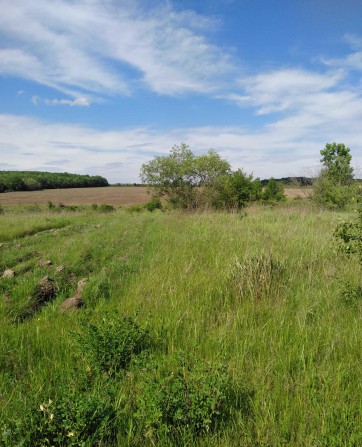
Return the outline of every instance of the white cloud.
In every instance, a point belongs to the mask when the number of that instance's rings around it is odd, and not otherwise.
[[[31,101],[32,101],[34,105],[38,105],[41,101],[41,98],[39,96],[33,95],[31,99]]]
[[[76,2],[39,0],[35,3],[27,0],[18,0],[14,2],[3,2],[0,18],[0,32],[7,47],[0,49],[0,72],[30,79],[76,97],[82,96],[80,92],[92,92],[98,94],[129,94],[134,85],[142,83],[155,92],[166,94],[175,94],[190,91],[205,92],[215,90],[224,74],[230,71],[231,63],[225,50],[209,43],[204,35],[212,22],[208,18],[189,12],[176,13],[167,2],[161,7],[146,10],[142,9],[139,2],[108,0],[80,0]]]
[[[78,97],[73,100],[65,99],[44,99],[44,104],[53,106],[60,105],[67,105],[72,107],[76,106],[81,107],[89,107],[91,103],[91,102],[88,98],[84,97]]]
[[[262,178],[307,175],[319,164],[319,152],[328,141],[343,142],[350,147],[355,166],[362,166],[362,130],[360,124],[362,116],[351,119],[348,115],[336,125],[332,121],[320,123],[304,122],[306,116],[300,115],[283,119],[265,126],[257,132],[238,127],[204,127],[172,130],[167,132],[162,132],[147,128],[120,129],[115,131],[102,131],[82,126],[66,124],[49,124],[26,117],[7,115],[0,115],[0,132],[2,139],[0,150],[2,163],[7,163],[15,169],[35,169],[52,170],[103,175],[111,182],[132,182],[139,181],[138,176],[141,164],[150,160],[156,155],[167,154],[174,143],[187,142],[193,151],[201,153],[212,147],[231,162],[234,169],[241,167],[246,171]],[[309,132],[303,132],[303,126],[308,128]]]
[[[280,69],[269,72],[262,73],[239,80],[240,87],[245,91],[242,94],[234,93],[225,97],[241,106],[251,106],[256,108],[258,114],[263,115],[278,112],[297,110],[312,101],[315,95],[330,91],[331,88],[336,87],[343,76],[343,72],[339,71],[331,73],[320,74],[299,69]]]

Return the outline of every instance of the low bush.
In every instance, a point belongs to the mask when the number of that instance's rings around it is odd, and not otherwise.
[[[79,334],[79,343],[82,351],[89,361],[90,365],[99,372],[106,373],[109,377],[113,377],[128,367],[132,357],[149,348],[151,344],[151,339],[147,330],[142,328],[130,317],[119,318],[113,317],[104,317],[101,321],[89,324],[85,323],[81,334]]]
[[[152,212],[157,209],[162,209],[162,205],[161,201],[158,197],[154,196],[156,197],[152,197],[151,200],[144,205],[144,208],[151,212]]]
[[[94,388],[89,391],[79,394],[73,395],[67,392],[53,400],[48,399],[44,402],[34,403],[28,408],[24,418],[7,421],[1,428],[0,435],[0,445],[4,447],[24,446],[41,447],[47,446],[66,447],[71,447],[103,445],[114,445],[115,435],[114,419],[115,419],[112,391],[103,388],[98,390]]]
[[[218,425],[227,415],[229,406],[228,397],[231,379],[224,365],[213,365],[199,359],[190,359],[180,355],[171,358],[171,360],[164,358],[152,361],[148,360],[145,367],[129,377],[127,381],[134,381],[134,386],[127,386],[132,395],[124,396],[128,406],[133,407],[133,415],[135,426],[134,438],[138,440],[140,445],[153,444],[166,440],[174,445],[184,445],[184,436],[194,438],[217,429]]]

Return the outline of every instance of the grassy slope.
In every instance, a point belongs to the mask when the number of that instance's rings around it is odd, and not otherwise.
[[[338,218],[337,214],[312,210],[302,204],[291,207],[248,209],[247,215],[206,213],[200,215],[149,213],[131,214],[121,211],[105,215],[92,212],[26,215],[28,234],[47,228],[58,229],[25,236],[23,228],[17,230],[18,211],[9,211],[0,216],[1,269],[12,268],[16,273],[15,278],[0,280],[1,291],[9,291],[15,311],[24,303],[37,281],[47,274],[62,284],[54,266],[64,265],[69,275],[60,287],[56,301],[45,308],[34,318],[16,326],[10,321],[14,317],[2,300],[0,309],[0,420],[23,415],[29,401],[43,402],[61,392],[62,387],[77,389],[77,379],[85,367],[77,354],[74,336],[86,311],[89,318],[101,319],[106,311],[123,315],[137,314],[137,321],[149,328],[155,339],[162,339],[167,355],[183,351],[211,361],[222,361],[227,364],[231,375],[248,389],[252,397],[249,417],[231,406],[232,420],[223,430],[200,441],[203,445],[290,446],[353,446],[362,444],[360,429],[361,401],[360,373],[361,305],[346,305],[340,297],[341,284],[348,281],[357,285],[360,275],[360,266],[336,253],[331,234]],[[74,315],[60,315],[57,307],[60,302],[74,292],[76,281],[83,277],[90,279],[84,294],[88,310]],[[35,265],[39,259],[52,259],[53,267],[46,268]]]

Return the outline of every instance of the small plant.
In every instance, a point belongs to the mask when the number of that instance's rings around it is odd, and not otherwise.
[[[346,284],[345,284],[341,292],[341,297],[343,302],[348,305],[355,306],[362,302],[362,286],[354,286],[348,283]]]
[[[190,360],[183,356],[177,356],[168,363],[165,359],[149,362],[137,381],[134,398],[136,406],[134,416],[137,426],[137,431],[152,444],[163,438],[176,441],[182,445],[182,435],[187,434],[194,436],[201,435],[214,430],[227,412],[227,401],[228,391],[231,381],[224,365],[213,365],[201,360]]]
[[[104,318],[99,322],[85,325],[84,331],[79,337],[80,345],[84,353],[89,359],[92,366],[100,372],[105,372],[108,376],[113,377],[118,373],[127,368],[133,356],[136,355],[149,348],[151,341],[148,332],[142,328],[129,317],[122,318]]]
[[[45,402],[38,403],[29,408],[27,416],[15,421],[7,421],[0,433],[0,444],[5,447],[12,447],[16,445],[38,447],[49,446],[64,447],[62,446],[75,447],[86,445],[99,445],[98,441],[113,443],[115,437],[114,420],[115,416],[112,401],[112,394],[110,390],[93,390],[75,395],[65,394],[53,400],[48,398]]]
[[[54,211],[56,209],[56,205],[51,201],[48,201],[48,209]]]

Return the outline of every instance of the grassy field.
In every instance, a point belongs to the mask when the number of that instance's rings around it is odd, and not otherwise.
[[[106,214],[87,206],[75,211],[51,211],[45,207],[4,207],[0,219],[0,273],[11,270],[14,276],[0,278],[0,446],[7,446],[237,446],[264,447],[284,446],[362,447],[361,326],[361,301],[352,293],[360,284],[361,268],[357,261],[338,252],[332,231],[340,219],[352,216],[314,209],[308,201],[298,200],[274,207],[258,206],[237,214],[215,213],[187,214],[175,212],[129,212],[122,208]],[[63,312],[60,304],[67,298],[76,296],[81,279],[87,280],[80,296],[85,305],[78,310]],[[43,288],[45,276],[53,280]],[[100,202],[113,203],[110,199],[102,198]]]

